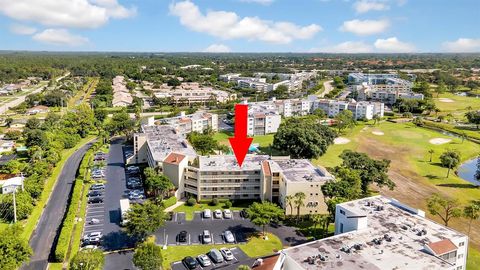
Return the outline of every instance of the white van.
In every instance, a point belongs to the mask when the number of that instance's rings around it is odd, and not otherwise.
[[[212,217],[212,213],[210,209],[205,209],[203,212],[203,217],[206,218],[210,218]]]

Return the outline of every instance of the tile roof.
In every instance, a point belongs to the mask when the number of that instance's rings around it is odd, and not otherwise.
[[[164,161],[165,163],[174,164],[178,165],[186,156],[181,154],[171,152],[167,157],[166,157]]]
[[[262,165],[265,176],[271,176],[271,172],[269,163],[266,159],[265,161],[262,161]]]
[[[456,245],[449,239],[448,238],[440,241],[434,242],[430,242],[430,243],[426,245],[434,252],[436,256],[439,256],[453,251],[458,249]]]
[[[259,265],[253,266],[252,269],[257,270],[273,270],[278,260],[279,256],[279,254],[275,254],[277,255],[269,256],[271,257],[262,258],[262,263]]]

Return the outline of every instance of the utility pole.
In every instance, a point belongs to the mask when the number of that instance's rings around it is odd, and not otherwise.
[[[13,199],[14,215],[14,223],[18,222],[17,221],[16,206],[16,186],[13,193]]]

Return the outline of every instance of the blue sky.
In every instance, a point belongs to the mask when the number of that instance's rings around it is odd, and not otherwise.
[[[237,52],[329,52],[352,53],[379,52],[480,52],[480,0],[281,0],[68,0],[0,0],[0,49],[7,50],[97,51],[147,51],[176,52],[180,51]]]

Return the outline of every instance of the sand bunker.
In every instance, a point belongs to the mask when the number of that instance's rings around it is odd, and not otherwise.
[[[447,103],[451,103],[455,102],[455,101],[449,98],[439,98],[439,101],[442,102]]]
[[[452,139],[442,138],[434,138],[430,140],[429,139],[429,143],[436,145],[440,145],[448,143],[452,141]]]
[[[384,132],[380,131],[373,131],[372,134],[379,136],[383,136],[384,134]]]
[[[334,139],[334,144],[346,144],[350,142],[350,140],[346,138],[342,137],[339,137]]]

